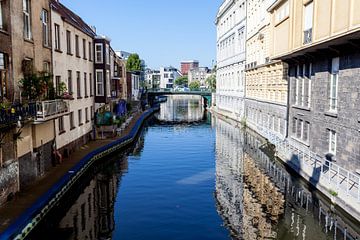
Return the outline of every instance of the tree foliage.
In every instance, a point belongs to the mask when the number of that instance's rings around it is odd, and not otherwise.
[[[35,74],[36,73],[32,74],[31,74],[24,76],[24,78],[19,81],[19,84],[22,91],[22,97],[24,97],[28,99],[29,100],[42,100],[48,98],[54,99],[52,98],[56,97],[50,95],[54,95],[54,91],[51,79],[51,76],[50,76],[45,73],[41,73]]]
[[[190,90],[194,91],[195,90],[199,90],[200,88],[200,81],[194,81],[190,83],[189,86]]]
[[[216,92],[216,76],[214,73],[206,79],[206,82],[210,90],[214,92],[215,90]]]
[[[141,61],[138,54],[134,53],[136,54],[130,54],[130,55],[126,63],[127,72],[128,71],[140,71],[141,69]]]
[[[186,76],[181,76],[183,77],[178,77],[175,81],[175,85],[180,86],[187,86],[188,84],[188,77]]]

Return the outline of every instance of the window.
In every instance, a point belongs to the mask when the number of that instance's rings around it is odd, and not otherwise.
[[[93,120],[94,118],[94,109],[92,105],[90,108],[91,119]]]
[[[89,60],[92,61],[92,44],[90,41],[88,44],[89,58]]]
[[[31,24],[31,15],[30,8],[31,10],[30,0],[23,0],[23,12],[24,30],[24,38],[31,40],[32,39]]]
[[[304,44],[311,43],[312,41],[312,36],[313,18],[313,2],[312,2],[304,6]]]
[[[329,130],[329,152],[335,155],[336,155],[337,141],[337,135],[335,131],[333,130]]]
[[[78,122],[79,126],[83,125],[82,120],[82,109],[79,109],[78,112]]]
[[[74,119],[74,112],[71,112],[69,118],[70,124],[70,128],[71,130],[75,128]]]
[[[85,97],[88,97],[87,84],[87,73],[84,73],[84,93]]]
[[[79,36],[77,35],[75,35],[75,48],[76,56],[79,57],[80,57],[79,46]]]
[[[332,61],[331,69],[330,84],[330,111],[337,111],[338,93],[338,86],[339,68],[339,58],[333,58]]]
[[[72,95],[73,94],[73,90],[72,75],[72,71],[70,70],[68,70],[68,93]]]
[[[51,71],[50,66],[50,62],[44,61],[43,64],[43,72],[46,73],[44,74],[48,76],[49,75]]]
[[[60,96],[61,94],[60,90],[61,76],[56,76],[55,79],[56,88],[56,92],[57,96]]]
[[[110,71],[108,70],[106,70],[106,95],[109,96],[110,96]]]
[[[43,8],[41,15],[42,24],[43,34],[43,45],[45,46],[49,46],[49,29],[48,24],[49,20],[48,15],[48,11],[44,9]]]
[[[87,106],[85,109],[85,120],[87,124],[89,121],[88,108]]]
[[[2,1],[0,1],[0,29],[4,29],[4,22],[2,10]]]
[[[0,100],[7,96],[7,81],[6,60],[6,56],[5,54],[0,52]]]
[[[64,132],[65,132],[64,125],[64,117],[62,116],[63,117],[59,117],[58,120],[58,124],[59,132],[60,134]]]
[[[99,43],[95,44],[95,54],[96,54],[95,58],[95,62],[98,63],[103,63],[103,44]]]
[[[81,85],[80,76],[80,72],[78,71],[76,72],[77,84],[77,97],[80,98],[81,98]]]
[[[93,86],[92,77],[92,73],[89,73],[90,88],[90,96],[93,96]]]
[[[99,96],[104,96],[104,83],[103,74],[103,70],[96,70],[96,95]]]
[[[87,40],[83,39],[83,58],[86,59],[87,59],[86,52],[86,41]]]
[[[278,23],[285,19],[289,16],[289,1],[285,1],[287,2],[284,2],[280,8],[276,10],[275,16],[276,20],[276,23]]]
[[[110,62],[110,58],[109,45],[106,45],[106,64],[109,64]]]
[[[61,51],[59,50],[61,50],[60,37],[60,26],[57,24],[55,24],[55,50]]]
[[[67,47],[67,52],[70,56],[72,54],[71,39],[71,33],[70,31],[66,31]]]

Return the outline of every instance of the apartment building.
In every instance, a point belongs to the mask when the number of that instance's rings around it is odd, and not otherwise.
[[[146,69],[145,74],[146,72],[146,86],[151,89],[156,89],[160,88],[160,81],[161,77],[160,72],[159,70]]]
[[[173,88],[175,80],[179,77],[182,76],[180,72],[176,68],[169,66],[171,67],[161,67],[160,70],[160,88]]]
[[[95,33],[81,18],[59,2],[57,1],[51,1],[51,7],[53,54],[53,71],[55,88],[58,95],[65,95],[70,98],[69,103],[70,109],[68,115],[60,117],[56,122],[55,126],[56,140],[56,147],[62,155],[67,156],[73,151],[89,141],[93,123],[92,123],[94,108],[94,86],[93,82],[94,76],[94,57],[93,48]],[[65,83],[66,89],[65,94],[63,86]]]
[[[245,67],[246,29],[246,1],[242,0],[225,0],[220,7],[216,17],[217,37],[217,77],[216,100],[216,106],[215,110],[221,112],[227,116],[240,121],[244,116],[244,108],[245,80],[244,82],[245,75],[244,71]]]
[[[190,60],[188,61],[182,61],[181,64],[181,74],[184,75],[188,75],[189,71],[193,69],[199,68],[199,61],[195,60]]]
[[[286,138],[287,131],[287,65],[278,60],[270,60],[271,31],[270,26],[270,14],[266,11],[276,0],[247,0],[247,19],[246,60],[245,74],[246,76],[246,112],[247,124],[255,130],[260,130],[264,128],[268,129],[281,138]]]
[[[360,135],[358,130],[360,122],[359,93],[358,79],[360,66],[360,47],[359,43],[360,29],[360,5],[354,0],[335,0],[331,1],[315,0],[300,1],[292,0],[278,0],[270,7],[272,35],[271,48],[273,59],[285,61],[289,66],[289,125],[288,129],[291,141],[301,147],[312,151],[320,156],[336,162],[340,166],[353,171],[359,172],[360,166],[359,160],[360,156]]]
[[[211,74],[211,70],[207,67],[198,67],[200,68],[196,68],[189,70],[188,75],[188,81],[189,85],[191,82],[197,81],[200,83],[200,87],[203,88],[209,87],[206,81],[206,80]]]
[[[11,82],[12,77],[10,69],[11,69],[11,62],[10,60],[12,56],[11,51],[11,35],[8,33],[11,33],[11,28],[10,5],[10,1],[0,1],[0,100],[3,101],[6,99],[12,102],[13,98],[13,94],[14,84],[12,80]]]

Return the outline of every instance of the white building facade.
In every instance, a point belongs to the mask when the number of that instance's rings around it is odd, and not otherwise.
[[[182,76],[178,69],[177,69],[173,67],[161,67],[160,70],[160,88],[173,88],[175,80],[179,77]]]
[[[62,87],[65,83],[68,94],[69,100],[70,114],[59,118],[55,122],[56,144],[56,148],[60,150],[66,154],[77,148],[88,141],[92,130],[92,118],[94,99],[93,88],[94,90],[93,81],[94,66],[93,59],[93,39],[95,34],[89,26],[81,20],[81,18],[74,14],[60,3],[52,6],[51,16],[53,27],[52,36],[53,48],[52,52],[53,56],[53,72],[55,88],[59,95]],[[63,12],[71,12],[71,17]]]
[[[208,86],[206,79],[211,76],[211,72],[209,68],[207,67],[200,67],[198,68],[197,68],[189,70],[188,75],[188,82],[189,84],[196,81],[199,81],[201,89],[202,88],[207,88]]]
[[[245,73],[244,75],[246,54],[245,53],[246,47],[246,0],[226,0],[220,7],[216,18],[217,34],[217,78],[216,101],[216,105],[215,110],[236,120],[242,120],[244,117]]]

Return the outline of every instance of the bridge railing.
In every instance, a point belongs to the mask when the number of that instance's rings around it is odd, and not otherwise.
[[[207,94],[211,94],[211,91],[207,89],[191,90],[180,89],[166,88],[162,88],[158,89],[148,89],[147,92],[150,93],[173,93],[182,94],[180,93],[190,94],[192,93],[197,94],[201,93],[202,94],[206,93]]]

